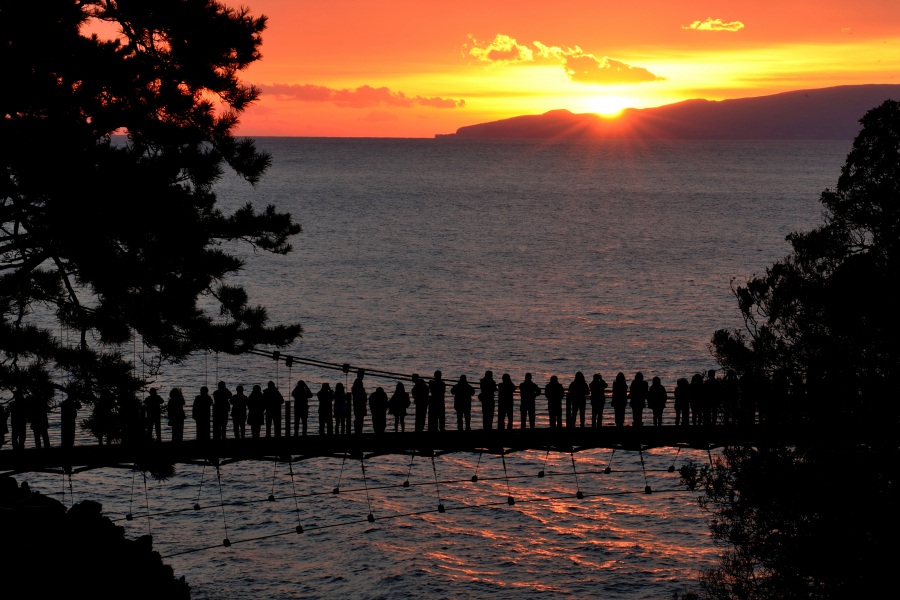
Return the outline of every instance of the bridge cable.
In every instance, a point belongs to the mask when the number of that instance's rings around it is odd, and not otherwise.
[[[339,521],[311,527],[310,530],[321,530],[354,525],[367,521],[353,520],[351,521]],[[492,507],[504,504],[501,500],[479,504],[453,506],[446,510],[467,510]],[[524,503],[537,503],[571,499],[571,495],[558,495],[536,498],[531,498],[520,501]],[[248,538],[233,543],[249,543],[279,537],[293,533],[292,531],[283,531],[277,533]],[[388,520],[434,513],[433,509],[383,516],[380,520]],[[205,546],[207,547],[194,548],[171,553],[160,558],[168,558],[213,549],[220,546]],[[615,495],[626,495],[638,492],[622,491],[611,494],[602,494],[602,496]],[[680,490],[686,492],[687,490]]]
[[[277,466],[278,460],[276,456],[273,465],[272,486],[271,491],[268,497],[268,501],[273,502],[276,500],[274,493],[276,480]]]
[[[409,488],[410,484],[409,479],[414,459],[416,455],[415,450],[411,455],[411,457],[406,478],[402,485],[405,488]]]
[[[549,447],[548,449],[545,456],[541,470],[538,472],[537,477],[542,479],[545,475],[545,471],[550,452],[550,451]]]
[[[641,465],[642,472],[645,480],[645,484],[644,493],[647,494],[653,493],[650,485],[649,485],[646,471],[645,466],[642,448],[639,445],[639,453]]]
[[[145,504],[147,511],[147,519],[148,535],[152,537],[151,522],[151,518],[149,506],[149,497],[147,483],[147,479],[146,472],[142,471],[143,480],[144,484],[145,498]]]
[[[334,494],[340,494],[340,484],[342,479],[342,475],[347,457],[347,453],[344,453],[339,474],[339,477],[337,485],[332,492]]]
[[[303,533],[303,528],[301,523],[299,506],[294,477],[292,466],[292,460],[288,463],[289,465],[290,473],[296,512],[297,512],[298,524],[295,530],[297,534]]]
[[[222,544],[226,548],[232,546],[228,535],[227,522],[225,517],[224,502],[219,465],[217,463],[216,468],[216,474],[218,482],[219,491],[220,495],[220,504],[222,513],[223,523],[224,530],[225,534]]]
[[[515,504],[515,500],[511,493],[508,474],[505,459],[505,447],[501,447],[501,456],[504,473],[506,480],[507,489],[508,493],[507,504],[511,506]]]
[[[200,482],[198,492],[197,498],[193,507],[194,510],[200,510],[201,506],[199,502],[202,491],[203,479],[204,479],[206,462],[205,460],[202,466]]]
[[[676,453],[675,457],[673,457],[672,463],[667,469],[668,472],[671,473],[675,471],[675,462],[676,462],[682,448],[681,446],[678,446],[678,449]]]
[[[126,520],[129,521],[133,520],[133,501],[135,481],[136,471],[136,464],[133,464],[132,475],[131,492],[129,502],[129,510],[126,516]]]
[[[584,498],[584,493],[580,490],[580,486],[578,480],[578,475],[575,462],[574,455],[574,450],[570,454],[573,471],[576,487],[576,498],[580,500]]]
[[[471,478],[471,482],[476,483],[479,479],[477,474],[480,463],[482,458],[483,452],[479,452],[479,455],[477,463],[476,462],[475,472]]]
[[[255,500],[238,500],[226,503],[226,506],[249,506],[266,500],[253,499]],[[309,498],[334,493],[330,491],[320,491],[304,494],[297,494],[298,499]],[[182,513],[191,509],[179,509],[154,513],[154,518]],[[447,480],[438,480],[438,484],[449,485],[457,485],[470,481],[466,479],[449,479]],[[391,489],[403,486],[395,484],[369,487],[369,491],[380,489]],[[536,478],[534,474],[528,475],[522,474],[510,476],[508,480]],[[553,477],[566,476],[567,472],[550,472],[545,474],[545,477]],[[353,488],[340,491],[344,493],[364,492],[365,488]],[[494,481],[506,479],[502,476],[482,478],[479,481]],[[598,475],[604,471],[588,470],[582,472],[581,475]],[[433,485],[433,482],[424,481],[410,485],[415,486]],[[619,473],[637,473],[637,470],[620,470]],[[663,469],[651,470],[647,471],[667,472]],[[638,492],[621,492],[625,494],[630,494]],[[609,491],[602,495],[611,495]]]
[[[364,482],[366,497],[369,512],[367,516],[367,521],[370,523],[374,523],[375,519],[374,515],[372,511],[370,498],[369,495],[364,460],[361,456],[360,460],[361,466]]]
[[[438,501],[438,513],[445,513],[445,508],[442,502],[440,492],[440,487],[438,481],[436,469],[435,460],[433,452],[432,451],[431,462],[433,471],[436,490],[437,497]]]
[[[612,460],[614,456],[616,448],[614,447],[613,447],[608,460],[607,465],[604,469],[603,472],[605,474],[610,474],[611,472],[611,468]]]

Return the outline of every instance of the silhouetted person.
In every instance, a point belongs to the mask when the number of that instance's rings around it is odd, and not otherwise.
[[[335,435],[350,434],[350,400],[346,392],[343,384],[339,382],[335,386],[333,396],[334,402]]]
[[[210,426],[211,408],[213,404],[213,399],[209,395],[207,386],[202,386],[199,395],[195,397],[192,407],[192,417],[195,422],[196,428],[196,439],[199,441],[208,441],[210,438]]]
[[[690,387],[687,378],[678,378],[674,392],[675,426],[685,426],[689,425],[689,420],[690,410],[689,406],[690,398]]]
[[[26,399],[22,391],[16,390],[10,405],[10,424],[12,431],[12,446],[14,450],[21,450],[25,448],[27,430],[28,412],[28,407]]]
[[[482,405],[483,423],[483,427],[486,431],[492,429],[495,406],[495,394],[497,390],[497,385],[493,378],[493,371],[487,370],[484,376],[479,382],[479,390],[478,398]]]
[[[514,393],[517,387],[508,373],[504,373],[498,386],[498,398],[497,402],[498,410],[498,430],[513,429]]]
[[[629,391],[630,402],[633,415],[633,424],[636,426],[642,426],[642,419],[643,411],[646,405],[648,390],[648,386],[641,372],[637,372],[631,384]]]
[[[709,370],[707,374],[707,379],[703,382],[702,389],[703,420],[705,425],[712,426],[716,423],[719,405],[719,397],[720,391],[719,380],[715,378],[716,370]]]
[[[569,386],[566,401],[567,427],[574,428],[576,424],[576,419],[580,414],[580,426],[584,428],[585,422],[586,398],[590,391],[589,387],[582,372],[575,373],[575,378]]]
[[[226,385],[224,381],[219,381],[217,388],[212,394],[214,402],[213,409],[213,440],[226,439],[227,427],[230,409],[230,402],[232,395],[231,391],[227,389]]]
[[[413,374],[412,377],[413,386],[411,392],[412,397],[415,408],[415,432],[421,432],[425,430],[426,419],[428,410],[428,404],[430,395],[428,385],[417,374]]]
[[[377,387],[375,391],[368,398],[374,432],[376,436],[383,435],[386,428],[387,420],[388,396],[382,387]]]
[[[269,381],[266,388],[263,392],[263,403],[265,407],[266,429],[266,437],[270,437],[273,429],[275,437],[281,437],[282,431],[282,406],[284,403],[284,399],[282,395],[275,386],[274,382]]]
[[[592,381],[589,385],[590,392],[591,416],[592,427],[598,427],[602,426],[602,416],[605,406],[605,391],[608,385],[599,373],[593,375]]]
[[[34,437],[36,448],[41,448],[43,443],[43,447],[50,448],[48,429],[49,431],[49,425],[48,415],[49,409],[47,403],[41,400],[36,396],[29,396],[29,419]]]
[[[150,388],[149,395],[145,398],[144,403],[146,434],[147,439],[152,439],[154,431],[156,433],[156,442],[161,442],[161,421],[162,407],[165,401],[158,394],[156,388]]]
[[[627,406],[628,388],[627,382],[623,373],[619,372],[614,380],[612,388],[611,401],[614,411],[614,420],[617,427],[624,426],[625,416],[625,411]]]
[[[430,432],[445,431],[445,407],[446,385],[442,378],[442,374],[439,370],[434,372],[434,378],[428,383],[429,391],[429,406],[428,429]]]
[[[246,429],[248,405],[248,398],[244,393],[244,387],[241,385],[236,385],[236,392],[231,399],[231,414],[233,426],[233,431],[235,439],[244,439],[246,434]]]
[[[300,431],[300,425],[302,422],[302,435],[307,436],[307,423],[309,411],[309,400],[313,395],[306,383],[302,380],[298,380],[291,394],[294,401],[295,411],[295,418],[293,428],[295,438]]]
[[[461,375],[458,382],[450,389],[454,399],[454,407],[457,417],[457,430],[462,431],[463,429],[470,431],[471,412],[472,398],[475,393],[475,389],[469,384],[465,375]]]
[[[652,412],[652,420],[654,426],[661,426],[664,411],[667,401],[667,393],[665,389],[662,385],[659,377],[654,377],[648,390],[647,399],[648,405]]]
[[[362,434],[364,425],[364,419],[367,413],[367,394],[363,385],[364,369],[359,369],[355,380],[351,388],[351,393],[353,409],[354,425],[354,430],[356,434]]]
[[[535,416],[536,398],[541,392],[540,388],[537,384],[533,382],[531,373],[526,373],[524,381],[519,384],[520,400],[520,410],[521,428],[526,429],[526,422],[532,430],[535,425]]]
[[[323,383],[316,395],[318,403],[319,435],[333,435],[333,430],[332,422],[333,414],[333,402],[334,398],[333,393],[328,383]]]
[[[248,398],[248,403],[247,407],[248,413],[248,423],[251,429],[251,437],[256,438],[261,438],[261,428],[265,421],[265,417],[266,409],[264,396],[260,385],[254,385],[252,390]]]
[[[72,393],[68,393],[66,399],[61,402],[60,406],[61,428],[61,446],[64,448],[73,448],[74,442],[78,410],[82,407],[80,403]]]
[[[554,375],[546,385],[544,389],[544,394],[547,400],[547,404],[549,421],[549,428],[554,429],[562,427],[562,405],[565,394],[565,390],[561,383],[558,381],[558,377]]]
[[[185,407],[186,403],[180,388],[172,388],[170,391],[167,404],[167,419],[172,431],[172,441],[178,443],[183,442],[184,428],[184,423],[186,419]]]
[[[703,403],[704,399],[703,388],[703,378],[701,374],[697,373],[692,378],[689,387],[690,394],[689,397],[689,406],[691,413],[691,421],[693,426],[698,426],[703,424]]]
[[[398,382],[394,392],[389,401],[389,413],[394,416],[394,431],[405,431],[405,417],[407,414],[407,410],[411,404],[409,394],[406,390],[402,382]]]

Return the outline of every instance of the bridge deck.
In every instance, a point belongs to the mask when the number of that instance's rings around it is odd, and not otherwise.
[[[244,460],[265,460],[294,461],[323,456],[369,457],[386,454],[419,454],[427,456],[458,452],[507,453],[531,449],[570,452],[599,448],[618,448],[635,451],[661,447],[684,447],[705,449],[737,444],[775,444],[796,442],[811,435],[823,435],[821,431],[757,427],[719,426],[710,428],[662,426],[555,429],[544,428],[497,431],[474,430],[467,431],[387,433],[379,436],[373,434],[232,439],[203,442],[196,441],[103,445],[82,445],[67,449],[57,447],[17,451],[7,450],[0,452],[0,476],[28,472],[60,470],[74,472],[106,467],[128,467],[161,464],[196,463],[224,464]]]

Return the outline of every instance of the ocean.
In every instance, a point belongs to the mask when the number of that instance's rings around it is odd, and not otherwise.
[[[303,228],[290,255],[274,257],[237,244],[226,246],[246,258],[246,269],[234,279],[268,310],[273,323],[301,323],[305,332],[285,353],[339,364],[428,375],[439,368],[448,380],[465,373],[474,382],[488,369],[520,381],[528,371],[541,386],[554,374],[567,384],[577,370],[611,381],[617,372],[658,376],[671,391],[676,379],[717,367],[707,347],[714,330],[742,326],[731,288],[788,253],[785,235],[821,222],[820,191],[835,184],[851,142],[610,141],[575,143],[464,140],[261,138],[257,144],[272,154],[273,166],[256,187],[227,175],[216,188],[223,208],[231,210],[246,202],[291,212]],[[128,468],[90,471],[73,476],[28,475],[31,485],[66,502],[95,499],[131,535],[153,534],[155,548],[192,585],[194,598],[388,598],[413,595],[430,598],[524,598],[544,594],[604,598],[663,598],[690,584],[717,555],[695,495],[684,490],[668,467],[712,458],[696,450],[656,449],[641,454],[592,450],[572,455],[531,451],[507,455],[451,454],[436,458],[381,456],[361,462],[333,456],[294,463],[242,462],[219,468],[183,464],[172,479],[158,482]],[[262,357],[204,354],[163,370],[152,381],[164,393],[178,385],[190,400],[200,386],[277,383],[285,396],[299,377],[315,391],[324,382],[345,382],[343,373],[296,365],[291,369]],[[150,352],[138,343],[124,350],[139,364]],[[366,377],[370,392],[379,385],[392,390],[395,380]],[[546,406],[538,399],[538,426],[547,424]]]

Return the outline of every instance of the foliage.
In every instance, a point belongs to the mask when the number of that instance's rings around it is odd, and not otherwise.
[[[239,243],[277,254],[290,252],[289,238],[301,228],[272,205],[259,210],[249,203],[228,215],[217,206],[213,186],[228,167],[253,185],[271,162],[269,156],[257,150],[252,140],[234,137],[239,114],[258,98],[258,89],[240,83],[238,73],[260,58],[259,48],[266,21],[212,0],[101,0],[33,2],[0,1],[0,78],[5,82],[0,101],[0,251],[0,389],[18,390],[48,400],[54,389],[64,389],[115,414],[119,401],[132,397],[141,384],[119,349],[139,336],[164,361],[176,362],[198,349],[237,353],[262,345],[284,346],[301,333],[298,325],[268,326],[265,308],[250,305],[246,291],[226,281],[244,265],[232,249]],[[110,40],[94,32],[115,31]]]
[[[900,454],[896,446],[846,445],[835,439],[831,442],[804,448],[771,448],[729,447],[713,465],[683,467],[680,474],[690,489],[703,491],[701,506],[714,514],[710,524],[714,541],[722,550],[719,566],[705,571],[701,577],[702,597],[727,600],[799,599],[863,597],[880,597],[880,591],[892,586],[893,547],[900,532],[900,518],[895,511],[899,499],[896,487]]]
[[[887,290],[900,272],[900,102],[887,101],[867,113],[835,188],[822,193],[826,221],[814,230],[789,234],[793,253],[734,290],[746,326],[743,331],[717,331],[711,345],[720,364],[742,376],[741,402],[758,409],[759,421],[789,423],[798,428],[796,445],[768,447],[761,439],[755,447],[728,447],[714,465],[682,468],[682,479],[692,489],[702,490],[701,505],[710,512],[712,537],[722,549],[721,562],[701,576],[702,597],[719,599],[822,598],[877,597],[892,586],[893,546],[900,532],[897,486],[900,453],[895,442],[899,413],[894,383],[900,372],[899,325]]]
[[[890,100],[869,111],[861,121],[863,129],[854,142],[835,189],[826,189],[820,198],[825,211],[825,223],[811,231],[790,233],[791,254],[733,291],[746,326],[744,331],[717,331],[712,340],[712,351],[722,366],[744,376],[762,372],[771,382],[783,377],[798,395],[804,393],[803,386],[810,386],[824,408],[820,413],[846,419],[871,420],[876,412],[882,414],[884,424],[897,425],[897,407],[881,405],[886,385],[900,375],[900,350],[897,343],[900,327],[888,289],[900,272],[900,103]]]

